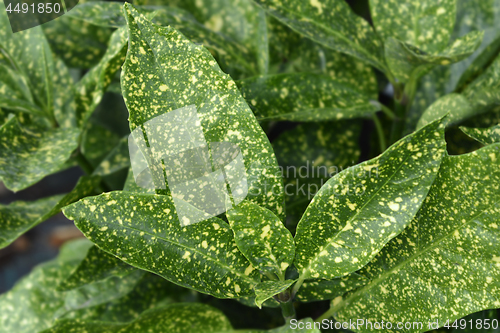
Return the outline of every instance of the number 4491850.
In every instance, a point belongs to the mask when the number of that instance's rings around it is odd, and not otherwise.
[[[34,13],[44,13],[48,14],[53,13],[59,13],[61,10],[61,5],[58,3],[38,3],[37,5],[33,4],[24,3],[20,4],[18,3],[13,9],[11,3],[7,6],[6,11],[9,13],[15,12],[18,13],[29,13],[27,12]]]
[[[466,319],[462,319],[456,320],[451,324],[449,319],[442,327],[448,328],[463,329],[470,328],[471,330],[476,329],[480,330],[481,329],[489,329],[491,328],[496,329],[499,327],[499,323],[497,319],[477,319],[475,320],[471,319],[467,321]]]

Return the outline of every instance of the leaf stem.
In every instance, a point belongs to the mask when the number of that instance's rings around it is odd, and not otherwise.
[[[290,295],[290,297],[287,302],[280,303],[281,308],[282,310],[282,314],[285,321],[285,325],[290,325],[291,320],[296,318],[295,308],[294,307],[293,303],[293,299]]]
[[[292,290],[291,297],[293,299],[300,288],[304,281],[305,280],[304,275],[301,275],[298,280],[295,284]]]
[[[376,114],[373,114],[372,117],[373,121],[374,121],[378,136],[379,140],[379,144],[380,146],[381,152],[384,152],[386,149],[386,142],[382,126]]]
[[[380,106],[381,110],[389,119],[394,120],[397,118],[397,117],[393,111],[389,108],[381,103],[379,103],[379,108]]]

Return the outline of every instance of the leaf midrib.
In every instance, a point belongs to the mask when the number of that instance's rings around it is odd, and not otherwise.
[[[408,152],[404,160],[400,164],[395,172],[389,177],[387,179],[382,186],[380,186],[377,190],[363,205],[351,218],[349,218],[345,225],[350,224],[361,212],[367,205],[368,203],[372,202],[373,199],[387,184],[400,170],[408,159],[413,155],[409,151]],[[322,251],[332,246],[336,239],[344,232],[345,226],[326,244],[327,245],[323,247],[316,253],[318,254]],[[313,263],[314,263],[320,258],[317,254],[309,263],[306,270],[302,271],[304,272],[309,271]],[[345,274],[350,273],[349,271]],[[307,274],[303,273],[305,276]],[[362,263],[362,261],[359,262]],[[414,140],[409,140],[412,141]],[[410,222],[411,224],[411,219]]]
[[[224,268],[242,278],[251,284],[257,283],[259,282],[242,273],[236,270],[231,267],[224,264],[220,261],[213,258],[193,247],[189,247],[183,244],[176,242],[173,240],[162,237],[157,234],[153,234],[146,230],[139,229],[132,226],[125,225],[121,225],[111,222],[105,223],[113,226],[117,226],[141,232],[151,237],[155,237],[173,245],[186,249],[190,250],[200,255],[205,258],[209,261],[212,261],[216,263],[220,266]]]

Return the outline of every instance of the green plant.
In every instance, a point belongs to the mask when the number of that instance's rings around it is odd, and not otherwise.
[[[135,5],[112,2],[86,2],[46,25],[11,35],[6,16],[0,14],[0,178],[13,192],[27,188],[48,175],[78,164],[86,173],[70,193],[30,202],[17,202],[0,207],[0,246],[5,247],[22,234],[62,209],[87,238],[65,245],[58,258],[38,267],[0,299],[0,332],[233,332],[233,326],[245,332],[285,332],[325,330],[367,332],[380,330],[368,324],[385,322],[384,332],[458,331],[465,326],[472,331],[499,332],[494,308],[500,308],[500,187],[499,100],[500,35],[494,15],[500,7],[497,1],[461,0],[369,0],[373,27],[342,0],[171,1],[167,5],[138,0]],[[190,105],[196,106],[205,138],[210,142],[230,142],[238,146],[244,158],[248,195],[222,214],[188,225],[180,223],[170,186],[163,184],[154,190],[137,186],[130,164],[127,134],[159,115]],[[123,98],[129,113],[128,124],[122,121],[119,105]],[[359,4],[353,9],[365,16],[368,7]],[[397,329],[399,322],[412,327]]]

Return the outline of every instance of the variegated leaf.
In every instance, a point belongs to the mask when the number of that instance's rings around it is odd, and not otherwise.
[[[370,97],[363,92],[343,81],[337,81],[327,76],[307,73],[298,73],[296,74],[284,74],[268,76],[255,77],[237,82],[243,96],[252,107],[255,115],[260,120],[319,121],[345,119],[360,117],[372,114],[380,109],[370,102]]]
[[[294,30],[318,43],[334,50],[354,56],[387,73],[387,68],[384,61],[383,44],[368,22],[354,14],[344,0],[308,1],[280,0],[254,0],[271,14]]]
[[[445,151],[444,128],[442,121],[437,121],[397,142],[378,157],[347,169],[333,177],[322,187],[311,202],[298,225],[295,237],[296,249],[295,266],[299,269],[300,279],[331,279],[343,276],[355,271],[367,264],[390,240],[396,236],[410,223],[426,196],[437,174]]]
[[[31,202],[21,201],[16,201],[8,205],[0,205],[0,248],[7,246],[28,230],[58,213],[62,207],[66,206],[84,197],[93,193],[100,181],[99,177],[92,177],[82,176],[79,181],[71,192],[65,195],[58,195]]]
[[[480,310],[500,307],[500,257],[498,251],[500,228],[498,224],[499,217],[500,145],[494,143],[470,154],[455,156],[448,156],[444,159],[437,177],[421,209],[406,229],[388,244],[370,264],[359,273],[371,279],[370,283],[350,294],[344,300],[337,300],[329,313],[336,313],[336,319],[342,321],[352,318],[362,318],[373,321],[424,322],[424,328],[413,328],[410,332],[423,332],[429,330],[427,323],[438,320],[441,325]],[[358,332],[370,332],[363,327]],[[386,332],[398,332],[395,328]]]
[[[295,252],[295,245],[291,234],[276,215],[267,209],[248,201],[244,201],[225,213],[230,225],[234,233],[234,237],[237,247],[252,264],[257,269],[263,272],[274,274],[282,279],[284,278],[286,270],[291,264],[293,260]]]
[[[16,117],[13,117],[0,127],[0,178],[8,188],[14,191],[18,191],[26,188],[36,183],[44,177],[60,170],[64,163],[69,159],[72,152],[77,148],[79,131],[75,128],[59,128],[47,130],[38,126],[22,126]]]
[[[470,137],[486,145],[500,142],[500,125],[496,125],[489,128],[477,128],[459,127],[463,132]]]
[[[284,217],[282,186],[282,182],[271,146],[266,136],[231,78],[222,72],[209,52],[201,46],[192,43],[173,28],[156,26],[135,10],[131,5],[125,4],[125,14],[128,20],[130,44],[122,76],[122,90],[130,115],[129,119],[131,131],[156,117],[186,106],[195,106],[205,138],[208,142],[229,142],[238,146],[241,151],[245,166],[248,188],[248,199],[255,203],[272,211],[280,218]]]
[[[285,280],[283,281],[265,281],[260,283],[255,286],[255,292],[256,296],[255,299],[255,303],[260,309],[263,303],[274,296],[279,294],[287,290],[296,280]],[[285,303],[288,299],[279,300]],[[290,297],[290,295],[287,296]]]
[[[128,264],[155,273],[176,284],[221,298],[231,298],[243,296],[253,295],[253,286],[259,282],[259,274],[238,250],[228,224],[217,218],[213,218],[181,228],[171,196],[132,193],[128,192],[113,192],[94,197],[88,197],[64,209],[65,216],[75,221],[76,226],[92,241],[105,251],[119,258]]]

